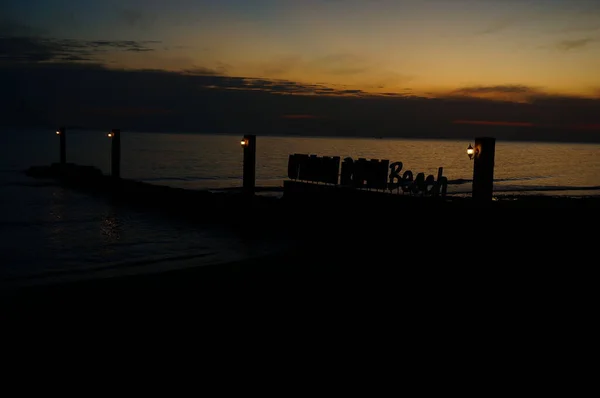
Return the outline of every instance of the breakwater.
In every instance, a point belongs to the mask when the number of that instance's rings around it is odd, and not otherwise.
[[[445,210],[482,208],[495,209],[528,208],[600,208],[600,198],[595,197],[583,198],[519,195],[496,196],[492,201],[483,203],[468,197],[425,197],[333,185],[290,180],[283,180],[283,193],[282,197],[263,196],[240,191],[213,192],[169,187],[104,175],[99,169],[83,165],[54,163],[48,166],[32,166],[24,172],[32,178],[53,179],[68,188],[104,197],[110,200],[156,211],[160,211],[201,222],[225,222],[240,226],[284,228],[293,220],[300,219],[308,221],[332,220],[338,223],[375,223],[379,220],[387,220],[395,214],[409,214],[414,210]]]

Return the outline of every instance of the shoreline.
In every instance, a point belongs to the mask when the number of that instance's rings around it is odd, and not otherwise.
[[[82,166],[70,163],[64,164],[55,163],[49,166],[34,166],[24,171],[27,176],[37,179],[49,179],[57,181],[65,187],[96,195],[108,195],[110,198],[150,207],[175,210],[179,207],[192,211],[194,205],[202,204],[224,210],[233,209],[248,205],[254,207],[259,206],[263,212],[275,203],[285,202],[288,196],[296,196],[326,202],[333,198],[339,200],[342,190],[345,199],[351,196],[361,197],[361,201],[369,196],[373,196],[373,201],[382,199],[388,201],[408,202],[412,205],[421,204],[429,205],[433,203],[458,204],[465,206],[481,207],[481,203],[473,201],[468,193],[460,194],[450,194],[442,199],[378,192],[362,189],[348,189],[341,186],[323,185],[299,182],[294,180],[284,180],[280,191],[283,195],[246,195],[235,189],[192,190],[106,176],[100,170],[90,166]],[[528,206],[549,206],[554,203],[557,207],[580,205],[582,200],[586,205],[597,206],[596,202],[600,202],[600,195],[554,195],[540,192],[575,191],[589,191],[599,187],[557,187],[529,191],[537,193],[524,193],[520,191],[494,191],[492,202],[482,205],[502,208],[507,202],[511,208],[518,201]],[[274,191],[272,186],[263,191],[267,193]],[[308,191],[315,192],[308,197]],[[289,190],[286,185],[292,186]]]
[[[187,266],[167,269],[177,261],[167,261],[160,271],[38,286],[2,292],[2,316],[9,318],[31,318],[55,315],[74,315],[88,310],[91,317],[108,309],[119,314],[134,307],[141,311],[151,310],[168,305],[191,305],[200,308],[247,300],[247,304],[262,296],[286,298],[302,297],[309,292],[315,297],[343,296],[348,297],[396,289],[400,284],[417,295],[420,288],[435,295],[450,294],[458,288],[470,290],[484,288],[501,289],[525,285],[538,286],[541,281],[567,280],[577,269],[581,276],[594,250],[585,231],[575,220],[583,220],[600,207],[600,197],[575,197],[540,195],[503,195],[480,210],[468,199],[450,198],[444,201],[410,197],[399,200],[388,195],[385,201],[365,196],[355,200],[347,196],[275,198],[269,197],[245,197],[232,194],[187,193],[183,190],[125,181],[115,181],[104,177],[81,184],[81,179],[60,179],[65,186],[95,194],[107,195],[109,200],[133,200],[144,197],[149,191],[163,193],[142,204],[153,210],[163,210],[176,217],[184,217],[193,221],[226,223],[252,234],[285,234],[295,241],[295,245],[282,253],[226,263],[199,266],[195,259],[185,259]],[[209,214],[198,212],[199,203],[216,205]],[[562,208],[568,208],[579,212],[555,212]],[[506,212],[505,209],[524,209],[530,211]],[[567,229],[557,229],[556,225],[571,226]],[[558,270],[557,259],[565,259]]]
[[[541,301],[557,295],[585,295],[592,280],[588,261],[595,248],[581,245],[586,233],[576,228],[565,235],[559,234],[544,224],[533,225],[536,216],[498,215],[487,226],[477,227],[477,221],[465,220],[464,212],[445,214],[435,212],[422,215],[420,225],[387,226],[379,223],[378,229],[366,224],[325,225],[309,234],[300,234],[296,245],[281,253],[226,263],[198,266],[190,258],[186,267],[149,273],[142,273],[29,287],[3,292],[0,296],[0,316],[6,320],[77,319],[113,319],[134,316],[147,316],[156,319],[189,313],[199,314],[224,311],[253,310],[262,305],[277,307],[294,303],[308,306],[318,311],[324,306],[337,305],[350,308],[355,305],[374,305],[382,309],[396,306],[400,297],[417,305],[443,305],[449,300],[465,300],[472,305],[488,299],[499,302],[514,301],[523,295]],[[574,214],[543,213],[544,217],[555,215],[559,222]],[[447,232],[444,227],[449,223],[463,223]]]

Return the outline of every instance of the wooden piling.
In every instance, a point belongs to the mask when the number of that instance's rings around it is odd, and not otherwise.
[[[109,135],[112,140],[111,147],[111,176],[114,178],[120,178],[120,172],[121,150],[121,138],[120,133],[121,133],[120,129],[113,129]]]
[[[66,128],[62,127],[60,127],[57,131],[59,136],[60,142],[60,162],[62,165],[66,164]]]
[[[495,138],[491,137],[480,137],[475,139],[474,154],[474,164],[472,190],[472,198],[479,203],[487,203],[492,201],[493,191],[494,166],[495,158]]]
[[[246,194],[253,195],[255,191],[255,177],[256,155],[256,135],[245,135],[242,141],[243,151],[243,190]]]

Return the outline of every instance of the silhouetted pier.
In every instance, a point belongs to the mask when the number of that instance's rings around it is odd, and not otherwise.
[[[111,140],[111,174],[106,176],[98,168],[66,162],[66,128],[61,128],[56,132],[60,137],[60,162],[47,166],[35,166],[28,169],[25,174],[37,178],[51,178],[70,188],[107,197],[111,200],[182,216],[188,219],[207,222],[227,222],[249,228],[289,228],[295,231],[294,220],[309,222],[372,226],[388,224],[409,214],[431,210],[511,208],[552,208],[575,207],[579,208],[600,207],[598,198],[581,199],[565,197],[529,196],[493,196],[495,139],[490,137],[475,138],[475,147],[469,146],[467,153],[474,163],[473,196],[457,196],[447,195],[448,180],[440,167],[436,176],[404,170],[402,162],[383,159],[357,159],[301,154],[290,154],[288,162],[288,178],[283,181],[283,194],[281,198],[257,195],[255,185],[256,169],[256,135],[245,135],[241,141],[243,153],[242,185],[238,191],[214,192],[177,188],[124,179],[120,175],[122,157],[120,141],[122,130],[114,129],[107,135]]]
[[[106,198],[117,203],[124,203],[153,211],[158,211],[199,222],[224,223],[250,229],[270,230],[275,233],[284,229],[291,231],[299,230],[298,222],[343,226],[364,227],[387,225],[403,219],[412,214],[424,214],[429,211],[435,211],[460,210],[468,210],[481,207],[481,204],[469,197],[438,196],[426,197],[388,193],[382,190],[368,190],[329,184],[318,184],[304,181],[288,180],[283,181],[283,193],[281,197],[250,195],[244,189],[218,192],[184,189],[119,178],[104,174],[97,168],[69,163],[56,163],[49,166],[34,166],[25,171],[29,177],[52,179],[69,188]],[[600,208],[600,200],[535,196],[520,196],[491,201],[483,206],[487,209],[528,208]],[[314,228],[314,234],[322,232]]]
[[[105,175],[97,168],[69,163],[63,164],[55,163],[49,166],[34,166],[25,171],[29,177],[53,179],[57,181],[63,186],[91,194],[102,196],[114,201],[174,214],[181,214],[188,218],[204,221],[243,220],[255,215],[257,210],[264,214],[268,208],[272,208],[276,203],[276,198],[244,195],[237,192],[214,192],[184,189],[120,178],[116,178],[112,175]]]

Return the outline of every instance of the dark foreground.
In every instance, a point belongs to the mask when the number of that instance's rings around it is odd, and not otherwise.
[[[296,245],[285,253],[229,264],[196,267],[153,274],[117,277],[52,285],[2,290],[1,309],[3,319],[55,320],[61,317],[69,319],[123,319],[146,315],[156,319],[175,316],[202,317],[212,313],[224,314],[269,308],[284,312],[299,306],[320,313],[333,313],[343,310],[382,311],[394,317],[403,311],[423,311],[433,314],[439,310],[458,311],[469,309],[482,314],[502,307],[534,315],[541,307],[561,309],[567,304],[578,303],[574,311],[579,311],[592,301],[596,290],[591,277],[598,252],[595,229],[600,200],[596,198],[505,197],[502,206],[472,207],[468,201],[444,202],[403,201],[374,202],[366,197],[347,199],[331,196],[326,201],[299,195],[284,200],[215,196],[177,191],[176,195],[155,195],[140,204],[204,222],[221,221],[252,235],[285,234],[294,239]],[[106,195],[107,187],[118,187],[109,200],[144,199],[145,186],[101,179],[83,185],[67,180],[75,188]],[[215,205],[209,213],[197,211],[198,200]]]
[[[589,235],[579,225],[568,221],[585,218],[585,213],[558,214],[546,211],[535,214],[507,214],[500,217],[487,214],[448,214],[432,213],[405,215],[403,222],[391,221],[375,224],[339,224],[323,222],[296,234],[297,246],[288,252],[263,258],[222,265],[197,267],[154,274],[118,277],[4,291],[2,297],[2,314],[3,318],[40,320],[61,317],[81,319],[119,319],[146,315],[154,318],[260,310],[268,308],[280,311],[301,306],[316,312],[371,308],[375,311],[429,310],[470,308],[484,313],[500,306],[510,305],[519,311],[536,311],[550,303],[558,309],[578,303],[571,311],[577,311],[595,301],[594,264],[599,250],[593,244],[593,235]]]

